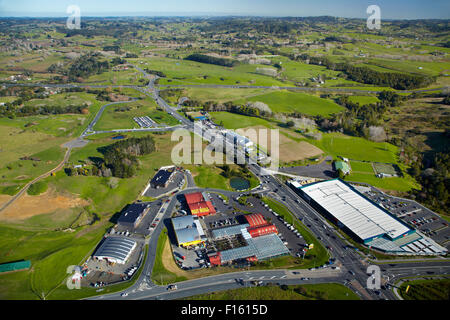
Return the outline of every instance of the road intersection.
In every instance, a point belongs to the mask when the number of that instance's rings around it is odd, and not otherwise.
[[[321,238],[321,244],[334,249],[329,251],[330,257],[336,258],[336,264],[340,266],[339,270],[324,268],[316,270],[257,270],[233,272],[192,280],[177,282],[178,290],[168,292],[166,287],[155,285],[151,280],[151,276],[156,257],[157,242],[164,224],[160,222],[153,231],[149,240],[147,258],[142,267],[142,271],[136,282],[125,291],[127,295],[122,297],[121,292],[97,296],[89,299],[177,299],[199,294],[248,286],[255,280],[271,283],[285,284],[322,283],[336,282],[344,284],[350,287],[363,299],[398,299],[398,295],[387,288],[381,290],[367,290],[366,285],[368,277],[367,267],[372,264],[379,265],[382,271],[383,283],[393,284],[401,278],[423,276],[434,274],[445,275],[450,272],[450,266],[447,259],[420,260],[416,261],[394,260],[388,262],[372,261],[361,252],[350,249],[344,249],[348,244],[333,227],[327,223],[324,219],[290,188],[275,177],[273,172],[263,170],[257,163],[255,159],[247,158],[249,170],[259,178],[260,182],[265,182],[264,188],[258,191],[264,195],[270,195],[289,209],[295,216],[303,221],[314,235]],[[33,183],[61,169],[68,160],[72,148],[82,146],[88,142],[83,139],[89,135],[106,132],[149,131],[166,131],[184,128],[194,133],[194,124],[177,112],[177,108],[171,106],[159,96],[159,90],[155,86],[155,82],[159,77],[148,75],[144,70],[134,67],[150,80],[146,87],[59,84],[13,84],[15,85],[69,88],[78,87],[104,88],[109,87],[123,87],[136,89],[156,101],[161,108],[180,122],[178,126],[136,129],[122,129],[107,131],[94,131],[95,125],[106,108],[111,105],[124,102],[109,103],[102,107],[80,137],[66,144],[67,149],[64,159],[56,168],[32,181]],[[171,197],[166,209],[161,212],[161,220],[169,218],[177,201],[175,197]],[[27,188],[23,188],[16,196],[3,206],[0,210],[4,209],[24,193]],[[241,88],[249,86],[237,86],[207,85],[213,88]],[[209,191],[216,191],[231,197],[235,193],[222,190],[205,189]],[[192,186],[178,193],[189,192],[196,189]],[[305,90],[310,88],[288,88],[296,90]],[[327,88],[313,88],[323,91]],[[243,279],[242,283],[235,280]],[[205,138],[203,129],[201,135]],[[230,143],[224,139],[224,144]]]

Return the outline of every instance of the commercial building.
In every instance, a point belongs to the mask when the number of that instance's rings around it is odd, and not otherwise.
[[[228,141],[232,143],[237,147],[242,149],[246,152],[248,153],[254,150],[254,143],[248,138],[244,136],[242,136],[235,132],[230,130],[227,130],[223,132],[223,133]]]
[[[198,245],[205,242],[207,238],[204,232],[199,220],[197,216],[189,215],[185,216],[182,216],[171,219],[172,224],[175,234],[178,246],[181,246],[187,248]]]
[[[385,252],[399,254],[442,254],[445,250],[432,240],[421,235],[397,218],[392,215],[385,209],[370,200],[360,193],[353,187],[339,179],[318,182],[304,186],[299,186],[298,183],[292,182],[291,187],[297,192],[314,208],[328,219],[336,224],[356,240],[371,248],[377,249]]]
[[[348,163],[343,161],[335,161],[334,164],[335,170],[337,171],[341,170],[342,171],[344,175],[346,175],[350,174],[351,170],[351,169]]]
[[[192,215],[201,216],[205,216],[210,214],[214,214],[217,212],[216,211],[211,201],[206,201],[207,198],[205,194],[200,192],[195,192],[197,193],[185,194],[185,196],[186,202]]]
[[[136,228],[150,209],[150,204],[138,203],[134,203],[126,207],[126,208],[121,215],[118,220],[119,225],[129,229],[133,229]]]
[[[7,263],[0,264],[0,273],[5,272],[9,272],[25,270],[30,268],[31,266],[31,261],[29,260],[22,260],[24,261],[19,261]]]
[[[237,237],[241,239],[241,245],[226,250],[222,250],[211,254],[208,257],[212,265],[219,265],[233,262],[238,260],[257,261],[284,255],[289,254],[289,251],[277,234],[278,232],[277,228],[272,224],[267,223],[263,215],[257,213],[255,214],[249,214],[244,216],[248,223],[217,229],[211,231],[212,238],[215,240],[228,239],[227,241]]]
[[[168,167],[161,167],[150,182],[150,186],[153,188],[166,188],[172,180],[175,172],[175,166],[170,166]]]
[[[105,238],[100,246],[93,255],[93,259],[94,258],[101,260],[105,260],[109,262],[121,264],[125,264],[131,255],[133,251],[137,245],[136,241],[129,238],[123,237],[110,236],[110,237]]]

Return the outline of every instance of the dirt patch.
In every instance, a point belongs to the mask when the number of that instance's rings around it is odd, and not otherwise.
[[[164,267],[170,272],[174,273],[178,276],[183,276],[188,277],[189,275],[188,273],[178,267],[174,261],[172,254],[172,252],[170,246],[170,241],[167,239],[164,245],[162,257],[162,262]]]
[[[315,157],[316,157],[324,153],[322,150],[309,143],[305,141],[300,141],[298,142],[285,136],[280,129],[279,136],[279,158],[280,162],[288,163],[289,162]],[[269,136],[267,137],[267,141],[263,141],[259,144],[264,150],[268,150],[269,152],[272,150],[271,141],[270,131],[269,131]],[[259,134],[259,130],[263,129],[267,130],[267,128],[263,126],[253,126],[243,129],[245,130],[250,129],[254,129],[258,135]],[[292,136],[295,136],[295,133],[288,133]],[[256,141],[251,137],[249,137],[254,143]]]
[[[78,207],[83,207],[89,205],[89,202],[83,199],[59,194],[54,190],[50,190],[38,196],[31,196],[27,194],[22,196],[8,207],[4,211],[0,212],[0,220],[22,220],[37,215],[49,213],[62,209],[68,209]],[[11,196],[0,195],[0,203],[3,203],[9,200]]]

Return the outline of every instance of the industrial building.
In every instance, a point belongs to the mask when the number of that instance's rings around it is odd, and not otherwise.
[[[117,221],[119,225],[129,229],[133,229],[137,227],[142,220],[143,217],[147,214],[150,209],[150,204],[138,203],[134,203],[126,207],[126,208]]]
[[[442,254],[446,249],[441,247],[431,239],[427,238],[420,234],[403,222],[392,215],[385,209],[370,200],[360,193],[353,187],[339,179],[334,179],[315,183],[304,186],[295,181],[290,182],[291,187],[301,196],[314,208],[328,219],[333,222],[345,231],[356,240],[371,248],[377,249],[385,252],[399,254]]]
[[[277,234],[278,230],[274,225],[267,222],[261,214],[249,214],[244,216],[248,223],[212,230],[211,235],[213,241],[219,241],[224,239],[231,243],[233,238],[240,238],[242,245],[215,252],[208,255],[208,259],[212,265],[220,265],[234,262],[238,260],[257,261],[284,255],[289,254],[289,251]]]
[[[171,220],[178,246],[189,248],[193,246],[196,246],[206,241],[206,236],[201,225],[199,220],[197,216],[191,215],[182,216],[173,218]]]
[[[232,143],[237,147],[238,147],[242,149],[246,152],[248,153],[254,150],[254,143],[248,138],[244,136],[242,136],[235,132],[230,130],[227,130],[223,132],[223,133],[228,141]]]
[[[125,264],[131,255],[133,251],[137,245],[136,241],[129,239],[131,238],[111,236],[106,238],[105,238],[100,246],[93,255],[93,259],[94,258],[101,260],[105,260],[109,262],[121,264]]]
[[[150,182],[150,186],[153,188],[166,188],[172,180],[175,172],[175,166],[169,166],[167,167],[161,167]]]
[[[185,196],[186,202],[192,215],[201,216],[205,216],[210,214],[214,214],[217,212],[216,211],[211,201],[206,201],[207,198],[205,194],[200,192],[195,192],[197,193],[185,194]]]

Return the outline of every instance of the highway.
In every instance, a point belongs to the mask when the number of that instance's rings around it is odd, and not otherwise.
[[[245,285],[249,285],[251,280],[259,280],[265,282],[275,282],[281,284],[290,284],[336,282],[347,285],[363,299],[397,299],[396,295],[388,288],[376,292],[372,290],[366,290],[368,276],[366,267],[377,262],[372,262],[363,254],[352,249],[343,249],[348,244],[322,217],[291,189],[257,165],[256,161],[249,159],[249,169],[259,178],[265,189],[262,193],[276,199],[287,207],[297,218],[302,219],[303,222],[316,237],[320,237],[320,241],[324,246],[331,247],[330,256],[336,258],[336,265],[340,266],[340,270],[331,270],[327,268],[312,270],[297,270],[301,273],[295,277],[289,270],[244,271],[231,273],[177,283],[178,290],[170,291],[164,286],[158,286],[150,281],[151,271],[154,264],[157,240],[162,228],[161,224],[155,229],[150,240],[148,256],[141,276],[133,286],[125,291],[128,295],[123,297],[118,293],[92,298],[96,299],[176,299],[188,296],[228,289],[237,288],[243,286],[235,280],[242,278]],[[434,260],[425,262],[419,261],[405,263],[404,261],[393,261],[389,264],[381,264],[382,283],[393,284],[399,277],[426,275],[431,273],[447,274],[450,270],[447,260]],[[162,108],[168,112],[172,112],[175,117],[183,122],[187,128],[193,131],[193,123],[181,116],[158,95],[158,91],[154,87],[154,81],[150,81],[147,90]],[[175,202],[172,198],[165,215],[167,219]],[[233,194],[222,190],[216,190],[228,196]],[[306,281],[299,279],[302,277],[310,278]],[[194,191],[190,188],[181,192]]]
[[[368,266],[378,262],[372,262],[363,254],[352,249],[343,249],[347,243],[340,236],[324,219],[290,188],[276,179],[273,175],[267,173],[258,165],[254,159],[248,159],[249,168],[263,183],[265,189],[262,193],[276,199],[287,207],[298,218],[303,222],[316,237],[320,237],[320,242],[325,246],[331,247],[330,256],[336,258],[336,265],[342,266],[340,270],[333,270],[326,268],[315,270],[297,270],[301,273],[295,276],[291,271],[281,270],[241,271],[177,283],[178,290],[168,292],[165,286],[156,286],[150,279],[155,259],[158,236],[163,228],[163,223],[159,223],[152,233],[149,242],[148,255],[141,274],[136,283],[125,291],[129,295],[122,297],[121,292],[93,297],[89,299],[176,299],[197,294],[242,287],[235,279],[243,278],[244,285],[250,285],[251,280],[260,280],[265,283],[270,282],[292,284],[334,282],[342,283],[350,287],[363,299],[397,299],[396,295],[388,289],[384,290],[378,295],[372,290],[365,289],[368,276],[366,272]],[[397,279],[408,276],[426,276],[432,272],[436,274],[448,274],[450,267],[447,260],[437,260],[431,261],[418,261],[412,262],[396,261],[386,264],[380,264],[384,283],[394,284]],[[93,88],[122,87],[133,88],[156,100],[157,104],[179,121],[180,126],[194,132],[194,126],[192,122],[182,116],[159,96],[159,92],[155,85],[156,77],[151,77],[142,69],[134,67],[139,71],[143,73],[150,81],[147,87],[127,86],[71,85],[64,85],[22,84],[28,86],[65,87],[89,87]],[[106,107],[112,104],[107,104],[101,108],[99,112],[80,137],[94,134],[92,130]],[[170,202],[162,217],[168,218],[173,210],[176,202],[174,198],[170,198]],[[213,88],[263,88],[267,89],[273,87],[209,85]],[[123,130],[133,131],[139,129],[120,129],[106,132],[124,132]],[[327,88],[314,88],[311,90],[331,90]],[[176,127],[158,128],[164,130],[172,130]],[[310,88],[292,88],[288,89],[305,90]],[[70,151],[70,147],[66,153],[65,160]],[[299,279],[307,276],[307,281]],[[417,92],[423,92],[431,90],[418,90]],[[183,192],[192,191],[191,187]],[[226,194],[222,189],[217,191]],[[7,84],[11,85],[23,85],[21,84]],[[224,144],[230,143],[224,140]],[[354,276],[348,272],[354,272]]]

